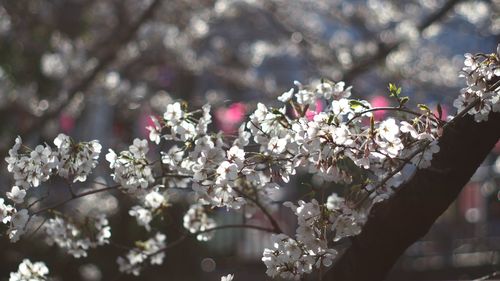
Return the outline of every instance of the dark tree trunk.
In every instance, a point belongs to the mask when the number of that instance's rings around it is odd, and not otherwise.
[[[361,233],[352,239],[352,243],[328,273],[326,280],[338,281],[345,280],[383,280],[397,260],[409,246],[426,234],[435,221],[457,197],[461,190],[500,138],[500,114],[491,114],[488,122],[476,123],[470,115],[459,119],[453,125],[446,128],[440,140],[440,152],[435,155],[432,164],[432,168],[418,171],[410,181],[400,187],[399,191],[391,198],[374,206]]]

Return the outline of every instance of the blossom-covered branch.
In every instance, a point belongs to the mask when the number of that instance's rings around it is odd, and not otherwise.
[[[407,107],[409,98],[402,96],[401,89],[391,84],[389,93],[396,103],[394,107],[373,107],[368,101],[351,98],[351,88],[344,83],[325,80],[315,84],[305,85],[297,81],[271,105],[260,103],[234,136],[208,131],[212,118],[208,104],[199,109],[192,109],[182,101],[170,103],[161,117],[152,117],[148,140],[135,139],[128,149],[121,151],[109,150],[105,157],[109,165],[109,174],[117,184],[78,193],[73,191],[72,183],[86,182],[97,165],[102,147],[98,141],[78,142],[63,134],[54,139],[53,146],[46,143],[32,149],[22,146],[22,138],[17,138],[6,160],[14,179],[14,186],[6,195],[12,206],[0,198],[0,220],[8,226],[7,234],[13,243],[31,229],[38,230],[42,224],[48,243],[57,245],[76,258],[86,257],[88,250],[110,243],[111,227],[108,218],[101,214],[81,219],[54,210],[75,199],[112,190],[120,190],[134,202],[128,212],[151,237],[144,241],[136,241],[136,247],[118,260],[119,271],[138,275],[146,263],[158,265],[163,263],[164,252],[188,237],[195,237],[201,241],[209,241],[217,230],[229,228],[250,228],[271,233],[271,247],[263,249],[263,259],[269,276],[299,280],[307,274],[330,267],[341,253],[339,245],[347,242],[344,238],[358,235],[370,220],[369,215],[376,204],[404,192],[399,188],[415,180],[416,175],[436,169],[433,158],[443,151],[444,134],[462,122],[466,114],[473,115],[475,122],[485,122],[500,111],[500,92],[497,82],[500,76],[500,47],[495,54],[467,54],[463,74],[468,83],[455,103],[458,118],[449,117],[446,124],[440,111],[437,117],[427,105],[420,105],[414,110]],[[283,203],[297,218],[298,225],[293,236],[284,233],[275,215],[275,196],[287,189],[286,184],[298,173],[312,173],[317,185],[324,189],[333,184],[346,186],[344,194],[332,192],[326,199],[313,197]],[[71,197],[52,206],[30,211],[34,203],[28,201],[30,192],[56,176],[69,184]],[[185,194],[179,204],[188,205],[182,224],[188,234],[169,244],[164,233],[155,220],[164,216],[174,202],[170,199],[174,192]],[[239,213],[249,219],[261,211],[272,227],[244,224],[219,226],[211,214],[224,211]],[[380,110],[389,111],[394,114],[379,121],[373,113]],[[161,157],[152,160],[152,149]]]

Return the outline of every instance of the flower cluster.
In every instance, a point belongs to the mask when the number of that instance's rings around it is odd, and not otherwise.
[[[190,178],[193,182],[192,188],[203,203],[219,207],[239,208],[245,201],[235,190],[237,181],[244,172],[243,165],[245,158],[245,151],[235,143],[246,141],[239,139],[234,141],[235,145],[226,151],[227,144],[224,140],[222,135],[208,135],[207,130],[208,125],[211,121],[209,105],[204,106],[201,113],[196,111],[192,112],[184,112],[179,102],[167,108],[161,128],[156,129],[150,132],[171,131],[164,134],[149,136],[152,141],[162,139],[178,141],[184,140],[182,146],[173,145],[168,152],[162,152],[162,164],[170,170],[182,175],[185,179]],[[178,126],[187,123],[193,125],[196,129],[192,134],[180,135]]]
[[[235,188],[238,180],[242,174],[245,152],[240,148],[236,146],[231,147],[227,152],[223,150],[221,146],[217,147],[211,140],[207,139],[203,145],[200,141],[197,147],[200,151],[200,156],[197,162],[192,168],[195,173],[193,177],[195,182],[193,187],[206,202],[218,207],[226,206],[237,209],[246,202],[238,193]],[[208,149],[209,153],[205,153]],[[204,147],[206,145],[209,147]]]
[[[223,276],[221,277],[221,281],[232,281],[234,277],[234,274],[229,274],[225,276]]]
[[[14,174],[15,184],[6,195],[15,205],[8,205],[4,203],[4,199],[0,197],[0,220],[4,223],[9,225],[7,232],[12,242],[16,242],[25,233],[28,228],[29,224],[35,220],[35,216],[30,216],[28,209],[17,209],[13,206],[25,203],[27,192],[31,187],[37,187],[42,183],[48,180],[52,175],[57,174],[64,178],[75,181],[85,181],[87,177],[96,166],[100,152],[101,146],[98,141],[76,143],[64,134],[60,134],[54,140],[55,148],[51,148],[48,144],[36,146],[34,150],[22,149],[22,141],[20,137],[16,138],[14,146],[9,151],[9,155],[6,159],[8,166],[8,171]]]
[[[58,148],[58,175],[64,178],[72,180],[75,182],[78,181],[84,182],[87,178],[87,177],[96,166],[102,147],[99,142],[95,140],[88,142],[84,142],[76,143],[69,137],[63,134],[59,134],[54,141],[55,146]]]
[[[284,234],[278,234],[271,237],[272,248],[266,248],[264,251],[262,260],[267,267],[266,274],[272,277],[280,277],[286,279],[300,280],[303,274],[311,273],[314,267],[320,267],[322,264],[326,266],[331,265],[331,262],[337,254],[336,250],[327,249],[320,255],[315,255],[314,253],[310,253],[306,246],[301,242],[291,238]]]
[[[411,163],[421,168],[428,167],[433,154],[439,151],[436,140],[438,136],[438,122],[428,109],[414,115],[418,115],[410,122],[389,118],[381,122],[373,121],[372,112],[378,110],[365,101],[345,99],[350,93],[339,94],[335,91],[319,91],[314,89],[335,89],[336,84],[323,81],[318,87],[306,87],[300,84],[299,91],[302,97],[306,91],[315,98],[332,99],[325,111],[317,113],[310,121],[305,116],[306,107],[301,106],[301,100],[286,99],[292,106],[299,116],[293,119],[286,115],[286,106],[275,110],[258,103],[257,109],[251,116],[247,126],[254,137],[254,141],[261,145],[260,152],[274,157],[279,167],[278,173],[285,182],[295,173],[295,168],[300,166],[325,182],[339,182],[350,183],[352,179],[352,163],[360,169],[374,171],[375,179],[381,181],[400,166],[410,161],[405,159],[412,155]],[[388,182],[383,185],[389,187]],[[291,91],[284,94],[294,93]]]
[[[9,151],[9,155],[6,159],[8,166],[8,171],[14,174],[15,185],[27,189],[31,187],[36,187],[50,178],[52,171],[56,168],[58,163],[57,158],[57,153],[53,151],[48,145],[39,145],[33,150],[28,153],[22,153],[21,151],[22,141],[20,137],[17,137],[14,145]]]
[[[286,92],[281,95],[278,100],[284,103],[289,102],[295,96],[297,103],[301,105],[314,106],[318,98],[333,99],[337,99],[346,98],[350,97],[352,87],[350,86],[346,88],[345,83],[341,81],[337,83],[333,83],[329,81],[323,81],[319,84],[313,89],[306,87],[296,80],[294,83],[298,89],[297,93],[293,88]]]
[[[355,209],[349,206],[345,199],[346,198],[339,197],[336,193],[332,193],[327,199],[326,205],[322,206],[327,208],[322,210],[328,214],[328,222],[332,225],[328,225],[329,229],[333,235],[333,241],[338,241],[343,238],[356,235],[361,231],[361,227],[366,222],[368,209]]]
[[[184,216],[183,219],[183,223],[184,227],[191,233],[204,232],[197,235],[197,239],[200,241],[207,241],[213,238],[215,231],[202,232],[213,228],[217,226],[215,220],[209,217],[208,216],[203,205],[197,204],[193,204]]]
[[[461,93],[454,102],[454,106],[458,109],[459,112],[465,109],[469,106],[472,106],[467,114],[473,115],[475,120],[479,122],[488,120],[489,112],[500,112],[500,86],[498,83],[500,80],[500,45],[498,45],[496,54],[478,54],[474,55],[467,53],[465,56],[464,66],[462,70],[461,76],[465,78],[467,86],[461,90]]]
[[[49,179],[51,175],[55,172],[61,177],[75,181],[85,181],[87,177],[96,166],[101,149],[99,142],[95,140],[88,142],[75,142],[69,137],[63,134],[60,134],[54,139],[55,149],[46,144],[37,146],[32,150],[26,153],[21,152],[22,141],[20,137],[16,138],[14,146],[9,151],[9,155],[6,159],[8,166],[8,171],[14,174],[15,185],[24,189],[38,186]]]
[[[283,102],[288,102],[295,113],[295,118],[288,116],[286,106],[277,109],[258,104],[247,125],[256,143],[260,145],[260,152],[274,163],[263,170],[270,169],[270,173],[280,175],[281,180],[287,182],[290,175],[295,174],[298,167],[313,174],[323,182],[331,182],[352,184],[354,171],[358,170],[365,178],[361,181],[365,194],[374,202],[387,197],[393,192],[391,188],[399,186],[411,176],[417,168],[428,168],[434,154],[440,150],[437,141],[439,130],[439,120],[423,105],[420,112],[409,112],[415,117],[407,121],[391,117],[381,122],[375,120],[371,114],[377,110],[366,101],[347,99],[350,95],[350,87],[344,90],[344,84],[323,81],[317,86],[305,86],[296,82],[297,92],[293,88],[277,99]],[[268,268],[268,275],[299,279],[303,273],[309,273],[315,267],[331,265],[336,253],[335,249],[328,246],[328,241],[337,241],[344,237],[358,234],[366,218],[365,213],[370,209],[360,210],[350,208],[345,204],[324,206],[313,200],[309,202],[299,201],[299,207],[287,202],[298,217],[299,224],[295,240],[287,236],[275,236],[274,249],[265,249],[263,260]],[[305,114],[308,107],[313,105],[313,99],[322,99],[329,103],[324,112],[317,112],[310,119]],[[291,247],[295,251],[291,254],[290,249],[284,250]],[[258,166],[253,166],[253,170],[259,170]],[[365,202],[353,202],[360,205]]]
[[[11,242],[17,242],[23,234],[27,231],[29,222],[30,222],[30,217],[27,209],[22,209],[18,210],[11,205],[4,203],[4,199],[0,197],[0,222],[9,225],[7,232]],[[34,218],[35,216],[31,217]]]
[[[32,263],[29,259],[24,259],[20,265],[19,263],[18,271],[10,273],[9,281],[40,281],[47,280],[47,276],[49,272],[49,270],[46,265],[42,262],[36,262]]]
[[[87,218],[84,226],[78,227],[77,225],[65,220],[61,217],[56,217],[48,220],[45,225],[45,229],[47,236],[47,243],[50,245],[55,244],[65,250],[76,258],[85,257],[87,256],[87,250],[101,245],[108,244],[111,236],[111,230],[108,224],[108,221],[104,215],[100,215],[93,218]]]
[[[366,205],[388,197],[393,192],[392,188],[399,186],[413,174],[417,168],[429,168],[433,155],[439,151],[437,140],[440,122],[428,108],[422,107],[420,112],[406,111],[402,104],[397,109],[413,117],[397,116],[378,122],[373,117],[374,108],[367,101],[350,99],[351,89],[341,82],[322,81],[319,85],[306,86],[296,81],[295,87],[278,98],[285,105],[275,108],[259,103],[247,122],[240,127],[233,141],[220,134],[208,134],[206,126],[210,118],[208,105],[200,111],[189,112],[180,102],[169,105],[161,121],[154,119],[154,126],[150,128],[150,140],[157,143],[163,140],[177,142],[166,152],[162,152],[162,169],[179,176],[165,179],[168,182],[180,178],[191,186],[196,195],[197,204],[192,205],[184,217],[184,225],[192,234],[215,226],[215,222],[206,215],[205,205],[238,209],[245,204],[245,216],[257,208],[256,201],[267,208],[270,195],[279,188],[279,181],[286,182],[300,169],[310,173],[324,183],[332,182],[349,184],[360,183],[369,202],[350,202]],[[296,277],[321,265],[328,266],[337,253],[329,245],[329,241],[335,241],[358,233],[365,219],[366,208],[362,211],[347,207],[345,203],[338,205],[323,205],[314,200],[310,202],[300,201],[299,206],[289,205],[300,219],[295,240],[279,240],[302,249],[300,255],[284,267],[293,269],[286,271],[277,268],[284,265],[267,255],[266,264],[271,272],[290,274]],[[136,206],[130,211],[147,229],[152,218],[151,213],[147,208]],[[326,104],[323,112],[318,109],[312,116],[305,114],[319,101]],[[299,269],[290,266],[291,262],[304,265],[307,259],[310,266]],[[208,240],[213,233],[201,233],[197,239]],[[255,150],[245,150],[252,140],[257,145]],[[361,178],[354,179],[352,174],[360,174]],[[274,263],[275,269],[269,268]]]
[[[129,251],[125,257],[119,257],[117,261],[120,271],[128,274],[132,274],[138,276],[143,266],[148,260],[151,265],[161,265],[165,256],[164,252],[166,236],[158,232],[154,237],[142,242],[140,241],[136,242],[137,247]]]
[[[14,208],[10,208],[7,205],[7,209],[11,209],[10,210],[11,215],[4,219],[4,221],[8,220],[9,226],[7,232],[12,243],[13,242],[17,242],[20,238],[28,229],[30,221],[30,216],[27,209],[22,209],[18,210]]]
[[[271,236],[272,246],[264,250],[262,260],[266,264],[268,276],[298,280],[315,269],[331,266],[338,253],[335,246],[346,237],[357,235],[361,230],[373,205],[389,197],[418,170],[431,167],[433,156],[440,151],[438,139],[443,129],[442,112],[437,116],[426,105],[420,105],[416,112],[405,107],[409,97],[400,97],[401,90],[391,84],[389,88],[390,96],[395,98],[397,107],[374,108],[368,101],[351,99],[351,87],[346,87],[345,82],[322,81],[307,86],[295,81],[295,87],[278,97],[278,107],[258,103],[255,110],[234,136],[208,132],[208,125],[212,122],[209,104],[200,110],[190,111],[184,103],[178,102],[168,105],[161,119],[153,118],[153,125],[149,127],[149,140],[154,143],[166,142],[167,151],[160,151],[162,159],[152,162],[148,161],[149,144],[147,140],[135,139],[129,149],[118,154],[110,149],[106,157],[111,167],[113,180],[140,201],[129,210],[129,214],[150,233],[153,228],[151,222],[168,207],[167,191],[188,193],[192,203],[183,218],[183,226],[200,241],[209,241],[218,225],[206,212],[211,209],[220,208],[232,209],[250,218],[259,208],[274,228],[267,231],[279,232],[279,226],[270,213],[272,197],[283,183],[288,183],[291,176],[301,172],[313,174],[313,185],[326,186],[332,183],[346,186],[345,198],[333,193],[324,201],[319,202],[313,194],[308,200],[283,203],[297,216],[297,226],[294,236],[279,234]],[[6,204],[0,197],[0,221],[9,225],[8,234],[12,241],[17,241],[35,216],[29,214],[29,207],[16,209],[18,205],[24,204],[28,188],[38,186],[55,174],[70,181],[85,181],[97,162],[102,146],[96,141],[76,143],[67,136],[61,134],[54,140],[55,150],[45,143],[28,152],[21,152],[21,138],[17,139],[7,158],[9,172],[14,174],[15,184],[6,195],[14,204]],[[498,84],[500,73],[500,47],[496,55],[466,55],[464,71],[468,85],[454,104],[465,114],[465,108],[478,121],[487,120],[489,112],[500,112],[500,94]],[[45,227],[48,244],[56,244],[75,257],[86,257],[88,249],[109,243],[111,234],[106,217],[101,215],[79,224],[66,217],[59,216],[49,219]],[[166,238],[164,234],[159,233],[144,242],[136,242],[136,247],[117,260],[121,272],[138,275],[146,263],[159,264],[163,263]],[[373,115],[381,110],[390,110],[393,114],[381,122]],[[232,280],[233,276],[228,274],[221,280]],[[35,267],[28,264],[21,270],[27,274],[26,268]]]
[[[11,190],[11,191],[6,193],[7,198],[11,200],[16,204],[20,204],[23,203],[26,196],[26,190],[23,189],[17,186],[13,186]]]
[[[150,140],[158,144],[163,139],[168,140],[185,141],[193,139],[200,134],[206,133],[208,126],[212,121],[210,113],[210,105],[206,105],[202,107],[201,117],[196,120],[195,116],[199,112],[186,112],[185,107],[179,102],[167,105],[166,111],[163,115],[163,119],[159,120],[152,116],[153,126],[148,126],[147,128],[150,132]]]
[[[273,248],[265,248],[262,259],[267,267],[267,274],[273,277],[279,276],[283,278],[299,280],[303,274],[312,272],[313,268],[328,267],[332,265],[334,259],[337,255],[337,251],[329,245],[329,242],[340,240],[342,238],[355,235],[359,233],[362,225],[366,219],[363,213],[355,211],[347,207],[343,198],[338,197],[334,192],[328,199],[325,205],[320,204],[314,198],[310,203],[300,200],[297,206],[290,202],[285,202],[285,206],[290,207],[294,212],[298,219],[298,226],[296,230],[296,239],[291,238],[283,234],[273,236]]]
[[[129,211],[129,215],[130,215],[136,218],[138,224],[144,227],[148,231],[152,230],[151,229],[150,223],[153,219],[154,214],[158,212],[161,208],[167,206],[167,200],[164,193],[163,195],[160,191],[160,189],[163,186],[156,186],[153,190],[148,193],[142,198],[143,204],[133,206]]]
[[[148,144],[146,140],[135,139],[132,145],[129,146],[129,150],[121,152],[117,155],[111,148],[106,156],[106,160],[110,163],[110,167],[113,171],[112,175],[113,179],[129,192],[133,192],[140,188],[144,189],[148,187],[154,180],[151,167],[146,157],[147,152],[149,151]]]

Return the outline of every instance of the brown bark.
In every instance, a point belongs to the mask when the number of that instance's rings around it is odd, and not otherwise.
[[[397,193],[391,198],[374,206],[361,233],[352,239],[352,243],[328,273],[324,280],[338,281],[343,280],[383,280],[397,260],[410,245],[426,234],[435,221],[448,207],[455,200],[462,188],[466,184],[500,137],[500,114],[491,114],[488,122],[476,123],[470,115],[458,119],[453,125],[446,128],[440,140],[440,152],[435,155],[430,169],[419,170],[410,181],[402,185]]]

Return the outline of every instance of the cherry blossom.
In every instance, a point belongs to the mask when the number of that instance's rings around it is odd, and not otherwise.
[[[234,277],[234,274],[229,274],[225,276],[222,276],[220,281],[232,281]]]
[[[149,261],[150,265],[162,265],[165,254],[160,250],[165,247],[166,237],[164,234],[158,233],[153,237],[140,243],[136,243],[138,246],[127,253],[125,257],[119,257],[117,261],[120,271],[128,274],[132,274],[138,276],[141,270],[145,263]]]
[[[63,134],[59,134],[54,140],[54,143],[58,149],[57,153],[58,161],[59,161],[57,169],[60,176],[67,179],[72,179],[74,182],[79,181],[84,182],[87,177],[96,166],[102,148],[98,141],[84,142],[76,143],[69,137]]]
[[[134,144],[130,146],[128,151],[122,151],[117,155],[111,148],[106,156],[106,160],[110,163],[110,167],[115,171],[112,175],[114,180],[122,185],[123,187],[131,192],[135,191],[139,188],[147,188],[154,180],[149,162],[146,158],[146,155],[148,151],[147,142],[144,140],[135,139]]]
[[[212,239],[216,230],[233,226],[219,224],[209,214],[222,211],[233,212],[249,219],[260,211],[269,221],[272,229],[250,224],[243,226],[273,233],[269,246],[263,249],[262,260],[270,277],[299,280],[316,270],[332,266],[346,238],[359,234],[374,204],[389,198],[420,169],[432,168],[434,156],[440,152],[439,137],[447,123],[423,104],[414,111],[407,107],[399,89],[391,84],[389,97],[397,99],[398,106],[374,107],[370,102],[351,98],[351,87],[341,81],[335,82],[323,79],[306,85],[295,80],[293,88],[278,97],[276,104],[257,103],[248,120],[240,125],[236,135],[209,132],[208,127],[211,122],[210,105],[205,105],[199,110],[192,110],[181,100],[168,104],[160,118],[153,117],[149,128],[149,140],[135,138],[127,150],[119,152],[110,149],[106,156],[115,186],[107,186],[76,193],[71,189],[74,182],[86,182],[97,164],[102,147],[98,141],[78,142],[61,133],[54,140],[55,148],[45,143],[31,148],[22,146],[21,137],[17,138],[6,159],[15,183],[6,196],[14,205],[9,205],[0,197],[0,221],[7,225],[7,233],[12,242],[17,241],[32,228],[34,220],[45,219],[39,228],[45,230],[44,239],[50,245],[54,244],[76,258],[87,257],[89,249],[110,244],[111,228],[105,215],[88,215],[84,218],[72,217],[57,211],[38,202],[31,203],[31,189],[42,185],[52,177],[64,178],[72,196],[67,202],[90,194],[113,189],[123,191],[133,202],[128,212],[152,237],[144,241],[136,241],[135,246],[116,261],[121,272],[138,276],[146,264],[161,265],[168,247],[165,234],[159,233],[156,218],[161,218],[175,202],[186,207],[182,225],[186,231],[181,239],[192,236],[203,242]],[[495,54],[466,55],[462,73],[467,85],[455,102],[460,117],[470,113],[478,123],[487,120],[490,113],[500,111],[500,92],[496,82],[500,74],[499,51]],[[345,186],[345,197],[333,192],[326,199],[308,194],[303,199],[279,203],[275,195],[283,196],[282,192],[295,174],[313,174],[312,186],[303,186],[313,192],[332,183]],[[11,273],[11,280],[43,280],[49,271],[44,265],[24,260],[17,273]],[[298,226],[287,236],[271,214],[280,204],[296,217]],[[381,111],[390,116],[382,120],[374,117]],[[222,281],[233,281],[233,274],[221,277]],[[314,114],[308,116],[314,106]]]
[[[108,224],[108,221],[104,215],[99,215],[88,220],[84,225],[79,226],[65,220],[61,217],[56,217],[49,220],[44,227],[47,234],[47,243],[51,245],[54,244],[65,250],[75,258],[86,257],[88,249],[108,244],[111,236],[111,230]]]
[[[17,186],[13,186],[11,190],[11,191],[6,193],[6,196],[15,203],[19,204],[24,202],[24,199],[26,195],[26,191],[22,189],[21,189]]]
[[[42,262],[36,262],[32,263],[29,259],[24,259],[20,265],[19,263],[18,272],[12,272],[10,275],[9,281],[39,281],[48,280],[46,275],[49,275],[49,270],[46,265]]]
[[[205,211],[205,207],[201,205],[197,204],[193,204],[188,211],[184,216],[183,221],[184,228],[185,228],[192,233],[196,233],[200,231],[204,231],[212,228],[216,226],[215,220],[209,217]],[[210,231],[212,232],[208,232],[202,233],[197,235],[197,239],[200,241],[207,241],[214,237],[214,231]]]

